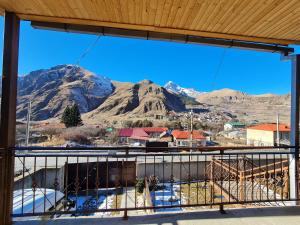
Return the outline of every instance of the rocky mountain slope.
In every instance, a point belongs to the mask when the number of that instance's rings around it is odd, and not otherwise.
[[[29,98],[31,99],[32,105],[32,114],[31,116],[33,120],[43,120],[61,115],[66,106],[76,102],[79,106],[81,112],[83,113],[88,112],[98,107],[106,98],[106,97],[112,93],[113,87],[110,80],[105,77],[97,75],[80,67],[72,65],[59,65],[49,69],[37,70],[19,78],[18,85],[18,96],[17,117],[20,119],[25,118],[27,114]]]
[[[238,91],[229,89],[223,89],[207,93],[197,97],[197,101],[203,104],[209,105],[210,110],[221,111],[227,112],[237,117],[237,119],[246,121],[247,122],[257,120],[260,122],[276,122],[276,115],[279,114],[281,122],[288,123],[290,122],[290,94],[282,95],[267,94],[259,95],[252,95]]]
[[[185,106],[181,100],[179,96],[169,92],[164,88],[160,86],[155,84],[151,81],[147,80],[143,80],[136,84],[132,83],[116,82],[112,82],[115,89],[113,93],[96,109],[85,115],[86,118],[91,119],[102,118],[108,116],[112,116],[141,117],[152,117],[156,115],[166,115],[169,111],[182,112],[186,110]]]
[[[97,75],[82,68],[74,65],[59,65],[49,69],[37,70],[19,78],[18,85],[18,98],[17,115],[18,119],[25,119],[27,114],[29,98],[32,102],[32,114],[31,116],[33,120],[43,120],[51,118],[59,118],[66,106],[74,103],[78,104],[84,119],[98,122],[106,120],[123,120],[129,118],[144,118],[149,117],[154,118],[155,115],[166,115],[168,112],[173,111],[183,115],[187,108],[193,108],[198,113],[200,118],[209,122],[216,122],[216,117],[225,117],[248,121],[254,120],[274,122],[277,113],[279,113],[282,122],[289,123],[290,101],[290,95],[276,95],[272,94],[256,95],[251,95],[239,91],[228,89],[223,89],[210,92],[203,92],[188,88],[181,87],[173,82],[169,82],[163,87],[156,84],[148,80],[144,80],[137,83],[130,83],[113,81],[103,76]]]

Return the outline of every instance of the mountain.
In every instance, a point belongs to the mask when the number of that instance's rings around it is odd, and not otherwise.
[[[72,65],[60,65],[51,68],[34,71],[24,76],[19,77],[18,84],[18,96],[17,117],[21,119],[26,117],[28,108],[28,103],[31,98],[32,105],[32,112],[31,116],[33,120],[43,120],[61,115],[66,106],[75,102],[78,104],[79,108],[82,113],[88,112],[98,107],[113,91],[113,87],[110,79],[93,73],[78,66]]]
[[[196,98],[200,96],[203,92],[196,91],[195,89],[191,88],[184,88],[180,86],[172,81],[168,81],[164,86],[164,88],[170,92],[185,96],[190,96],[188,97]]]
[[[27,114],[29,100],[31,99],[32,105],[32,111],[31,116],[32,120],[44,120],[52,118],[59,118],[66,106],[77,103],[82,114],[84,120],[99,123],[106,121],[122,121],[128,118],[153,118],[157,115],[167,115],[170,111],[177,112],[180,117],[183,118],[188,108],[193,108],[195,113],[199,116],[199,121],[214,123],[222,123],[233,118],[245,121],[257,120],[261,122],[274,122],[276,114],[279,113],[281,122],[289,123],[290,103],[290,95],[278,95],[270,94],[252,95],[232,89],[223,89],[210,92],[200,92],[190,88],[184,88],[172,82],[168,82],[164,87],[158,85],[149,80],[145,80],[135,83],[112,81],[108,78],[93,73],[81,67],[74,65],[60,65],[47,69],[43,69],[34,71],[24,76],[20,76],[18,82],[18,92],[17,119],[25,119]]]
[[[249,96],[245,93],[239,91],[226,88],[224,89],[216,90],[208,93],[204,93],[196,97],[196,99],[200,102],[205,102],[210,101],[208,102],[215,101],[234,101],[243,99]]]
[[[117,82],[118,81],[113,82],[114,92],[96,109],[87,114],[86,118],[90,119],[94,119],[101,118],[109,116],[142,117],[152,117],[156,115],[166,115],[169,111],[182,112],[186,110],[185,106],[181,100],[179,96],[169,92],[164,88],[148,80],[144,80],[134,84],[135,83]]]
[[[280,95],[270,94],[252,95],[242,92],[236,90],[228,89],[222,89],[202,94],[195,99],[200,103],[206,105],[210,111],[226,112],[236,116],[237,119],[246,121],[250,121],[257,120],[261,122],[272,122],[276,121],[276,115],[279,114],[281,122],[288,123],[290,122],[290,94]]]

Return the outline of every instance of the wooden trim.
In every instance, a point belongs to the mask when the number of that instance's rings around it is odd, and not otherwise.
[[[249,36],[237,35],[233,34],[219,33],[204,31],[191,30],[176,28],[162,27],[151,25],[153,26],[146,25],[130,24],[110,22],[93,20],[87,19],[69,18],[61,17],[43,16],[39,15],[27,14],[18,13],[17,15],[23,20],[46,22],[65,23],[83,25],[88,25],[108,27],[128,29],[136,30],[149,31],[160,32],[164,33],[177,34],[189,35],[205,37],[216,38],[229,39],[245,41],[254,42],[258,42],[272,44],[279,44],[283,45],[294,44],[300,44],[300,41],[294,40],[277,39],[260,37]]]

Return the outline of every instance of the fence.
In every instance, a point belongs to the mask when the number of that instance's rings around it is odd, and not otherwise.
[[[300,197],[293,198],[290,194],[289,160],[291,155],[289,148],[282,147],[230,147],[172,148],[159,148],[165,152],[154,153],[145,148],[133,148],[123,147],[115,148],[110,147],[106,148],[17,148],[15,156],[15,183],[13,217],[26,216],[55,215],[66,214],[76,215],[109,214],[116,214],[124,211],[127,216],[127,210],[146,211],[156,211],[181,210],[203,206],[209,207],[246,204],[258,207],[265,205],[289,205],[300,198]],[[299,183],[299,175],[295,181]]]

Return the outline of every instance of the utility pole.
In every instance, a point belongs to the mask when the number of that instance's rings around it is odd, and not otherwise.
[[[193,111],[191,108],[190,115],[190,147],[193,147]]]
[[[280,142],[279,129],[279,113],[277,113],[277,142],[276,140],[277,144],[278,148],[280,146]]]
[[[30,126],[30,121],[31,117],[30,119],[31,113],[31,100],[30,98],[28,105],[27,119],[26,130],[26,141],[25,146],[27,147],[29,144]]]

